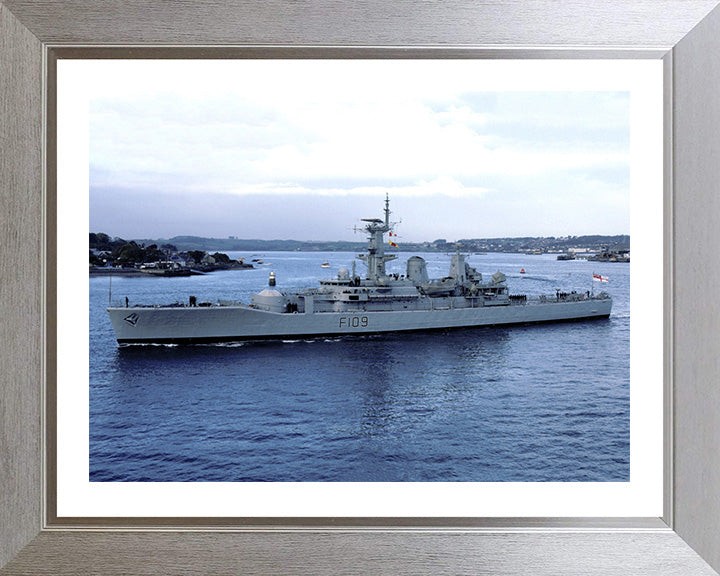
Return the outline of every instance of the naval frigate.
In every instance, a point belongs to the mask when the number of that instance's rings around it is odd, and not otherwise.
[[[368,235],[367,251],[357,256],[367,267],[365,278],[357,274],[354,260],[351,269],[341,268],[335,278],[319,280],[319,286],[294,293],[281,292],[277,289],[274,272],[270,274],[269,286],[252,296],[250,304],[229,300],[198,304],[193,296],[187,304],[108,307],[107,311],[119,344],[231,342],[235,341],[357,335],[607,318],[611,314],[612,298],[608,293],[562,292],[534,297],[510,294],[505,275],[498,270],[487,279],[467,262],[459,249],[451,257],[448,276],[438,279],[429,279],[425,260],[418,256],[409,257],[404,274],[386,272],[386,263],[397,258],[395,254],[385,252],[384,235],[394,229],[390,219],[389,198],[385,198],[384,218],[362,219],[362,228]]]

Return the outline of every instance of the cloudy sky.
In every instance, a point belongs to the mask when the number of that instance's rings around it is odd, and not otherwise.
[[[398,232],[407,241],[507,236],[548,236],[629,233],[630,169],[630,94],[624,91],[498,89],[481,61],[270,61],[100,61],[87,63],[92,83],[90,98],[90,231],[128,238],[170,237],[185,234],[218,237],[362,240],[352,229],[361,217],[381,217],[385,192],[389,193]],[[511,77],[519,71],[511,62],[494,62],[492,70]]]

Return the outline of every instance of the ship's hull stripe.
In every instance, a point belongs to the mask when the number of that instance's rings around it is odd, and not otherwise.
[[[462,326],[398,329],[374,331],[331,333],[285,334],[221,336],[177,337],[163,338],[121,338],[117,340],[119,344],[190,344],[223,343],[246,341],[281,340],[296,340],[322,338],[337,338],[365,336],[386,335],[397,333],[424,333],[443,332],[451,330],[474,329],[481,328],[518,326],[545,323],[578,322],[597,320],[605,320],[609,319],[609,314],[568,318],[545,319],[539,320],[470,325]]]

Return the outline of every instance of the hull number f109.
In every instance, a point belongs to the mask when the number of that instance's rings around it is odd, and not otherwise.
[[[363,328],[368,326],[368,316],[352,316],[348,317],[339,317],[339,328],[358,328],[363,327]]]

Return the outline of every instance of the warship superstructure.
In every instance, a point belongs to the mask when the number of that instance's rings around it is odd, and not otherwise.
[[[418,256],[409,257],[404,274],[386,272],[386,264],[397,256],[385,253],[384,234],[394,229],[390,219],[389,198],[385,198],[384,219],[363,219],[363,228],[368,236],[367,252],[357,256],[367,265],[366,277],[358,276],[354,260],[351,269],[341,268],[335,278],[320,280],[319,286],[294,293],[278,291],[274,273],[270,274],[269,286],[252,297],[250,304],[229,300],[198,304],[193,296],[187,304],[114,307],[106,308],[119,344],[160,343],[195,343],[370,334],[606,318],[611,314],[612,300],[608,293],[563,292],[531,298],[524,295],[510,295],[504,273],[497,271],[486,279],[466,262],[459,249],[451,257],[448,276],[438,279],[429,279],[425,260]]]

